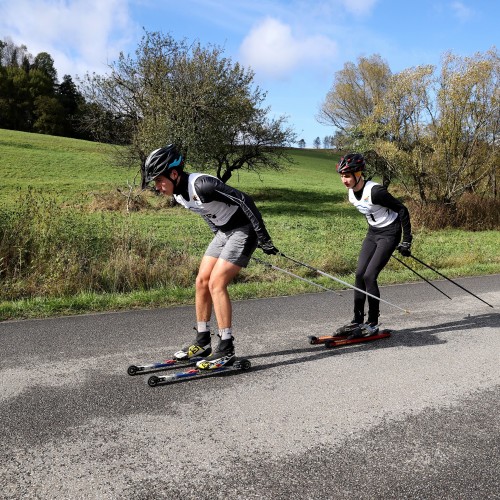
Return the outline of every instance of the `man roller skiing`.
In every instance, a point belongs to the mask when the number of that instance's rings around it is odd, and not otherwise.
[[[261,215],[251,197],[244,193],[227,185],[217,178],[208,174],[196,173],[190,174],[184,171],[184,158],[173,144],[152,151],[143,165],[143,188],[149,183],[154,181],[156,191],[165,196],[173,196],[177,202],[186,208],[201,215],[215,234],[202,259],[196,280],[195,304],[197,321],[197,334],[193,343],[174,354],[175,358],[180,361],[186,361],[194,357],[205,358],[197,363],[198,368],[208,370],[235,363],[234,339],[232,329],[232,308],[227,286],[248,263],[257,245],[267,254],[277,254],[279,250],[274,246],[266,229]],[[210,329],[210,320],[213,307],[217,319],[219,334],[218,346],[212,352]]]
[[[356,287],[380,298],[377,280],[379,274],[386,265],[396,248],[403,256],[410,256],[412,239],[410,217],[407,208],[398,200],[391,195],[384,186],[372,181],[364,179],[365,159],[361,154],[353,153],[342,157],[338,163],[336,168],[344,185],[348,190],[349,201],[366,217],[368,224],[368,231],[362,245],[357,265],[355,283]],[[367,296],[359,291],[354,291],[354,318],[350,323],[338,329],[336,333],[340,335],[346,335],[350,338],[374,335],[378,333],[379,327],[380,302],[375,298],[368,296],[368,319],[364,322],[365,312],[365,301]]]

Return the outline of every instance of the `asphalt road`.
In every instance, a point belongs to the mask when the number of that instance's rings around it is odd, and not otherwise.
[[[351,318],[352,291],[342,291],[343,297],[326,293],[234,303],[234,329],[238,354],[252,360],[252,370],[150,388],[146,382],[148,375],[129,377],[125,369],[134,362],[163,360],[193,337],[194,307],[182,307],[0,323],[0,499],[499,499],[500,494],[500,275],[456,280],[495,307],[491,308],[447,281],[433,282],[452,297],[451,301],[424,283],[383,287],[381,297],[412,311],[409,315],[382,303],[383,326],[394,330],[388,339],[329,350],[308,344],[307,335],[326,335]]]

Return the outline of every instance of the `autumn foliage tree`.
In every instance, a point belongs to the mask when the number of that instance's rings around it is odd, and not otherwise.
[[[453,206],[466,191],[496,198],[499,168],[500,96],[499,85],[500,61],[496,48],[470,57],[461,57],[448,53],[443,56],[440,69],[430,65],[409,68],[391,75],[385,63],[377,58],[371,58],[373,74],[386,75],[386,79],[375,79],[360,68],[367,62],[361,59],[357,69],[348,64],[344,71],[339,73],[322,107],[330,113],[331,123],[350,133],[350,145],[363,151],[385,178],[397,177],[405,187],[409,195],[423,203],[436,202]],[[347,92],[347,81],[353,82],[354,88]],[[380,84],[374,93],[374,80]]]
[[[334,82],[321,107],[317,118],[320,123],[333,126],[342,131],[352,130],[357,127],[367,118],[371,116],[376,105],[387,91],[387,86],[391,76],[391,72],[387,63],[378,55],[373,55],[369,57],[359,57],[357,64],[350,62],[345,63],[344,68],[335,74]]]

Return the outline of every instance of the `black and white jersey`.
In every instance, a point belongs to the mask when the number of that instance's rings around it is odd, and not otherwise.
[[[256,232],[259,244],[271,240],[263,222],[262,217],[251,197],[244,193],[227,185],[216,177],[208,174],[193,173],[184,175],[179,186],[174,195],[175,200],[186,208],[202,215],[214,232],[218,230],[226,232],[246,225],[251,224]]]
[[[366,181],[362,190],[355,193],[351,188],[349,191],[349,200],[358,210],[360,212],[365,215],[370,226],[377,227],[384,227],[392,223],[397,218],[398,214],[394,211],[387,207],[374,203],[372,196],[372,188],[380,185],[372,181]],[[356,196],[359,192],[361,194],[360,199]]]
[[[372,181],[365,181],[364,185],[362,190],[356,192],[349,188],[349,200],[361,213],[365,215],[368,223],[373,230],[385,228],[394,223],[401,225],[403,233],[403,240],[411,242],[412,238],[411,233],[411,227],[409,215],[407,208],[398,200],[391,195],[384,186]]]

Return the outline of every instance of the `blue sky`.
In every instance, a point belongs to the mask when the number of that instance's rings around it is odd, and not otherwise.
[[[346,62],[356,62],[359,57],[380,54],[394,72],[421,64],[439,64],[441,56],[447,51],[467,56],[499,45],[500,0],[332,0],[328,1],[272,0],[0,0],[0,39],[11,38],[16,45],[25,44],[32,56],[44,51],[52,54],[60,80],[65,73],[75,78],[88,72],[105,73],[109,63],[116,60],[120,51],[133,54],[144,31],[160,31],[177,39],[199,40],[202,45],[215,44],[224,47],[224,55],[255,71],[255,81],[267,94],[266,104],[271,107],[273,115],[288,115],[288,122],[310,148],[315,138],[333,134],[335,130],[316,121],[318,110],[333,82],[335,72],[343,68]]]

